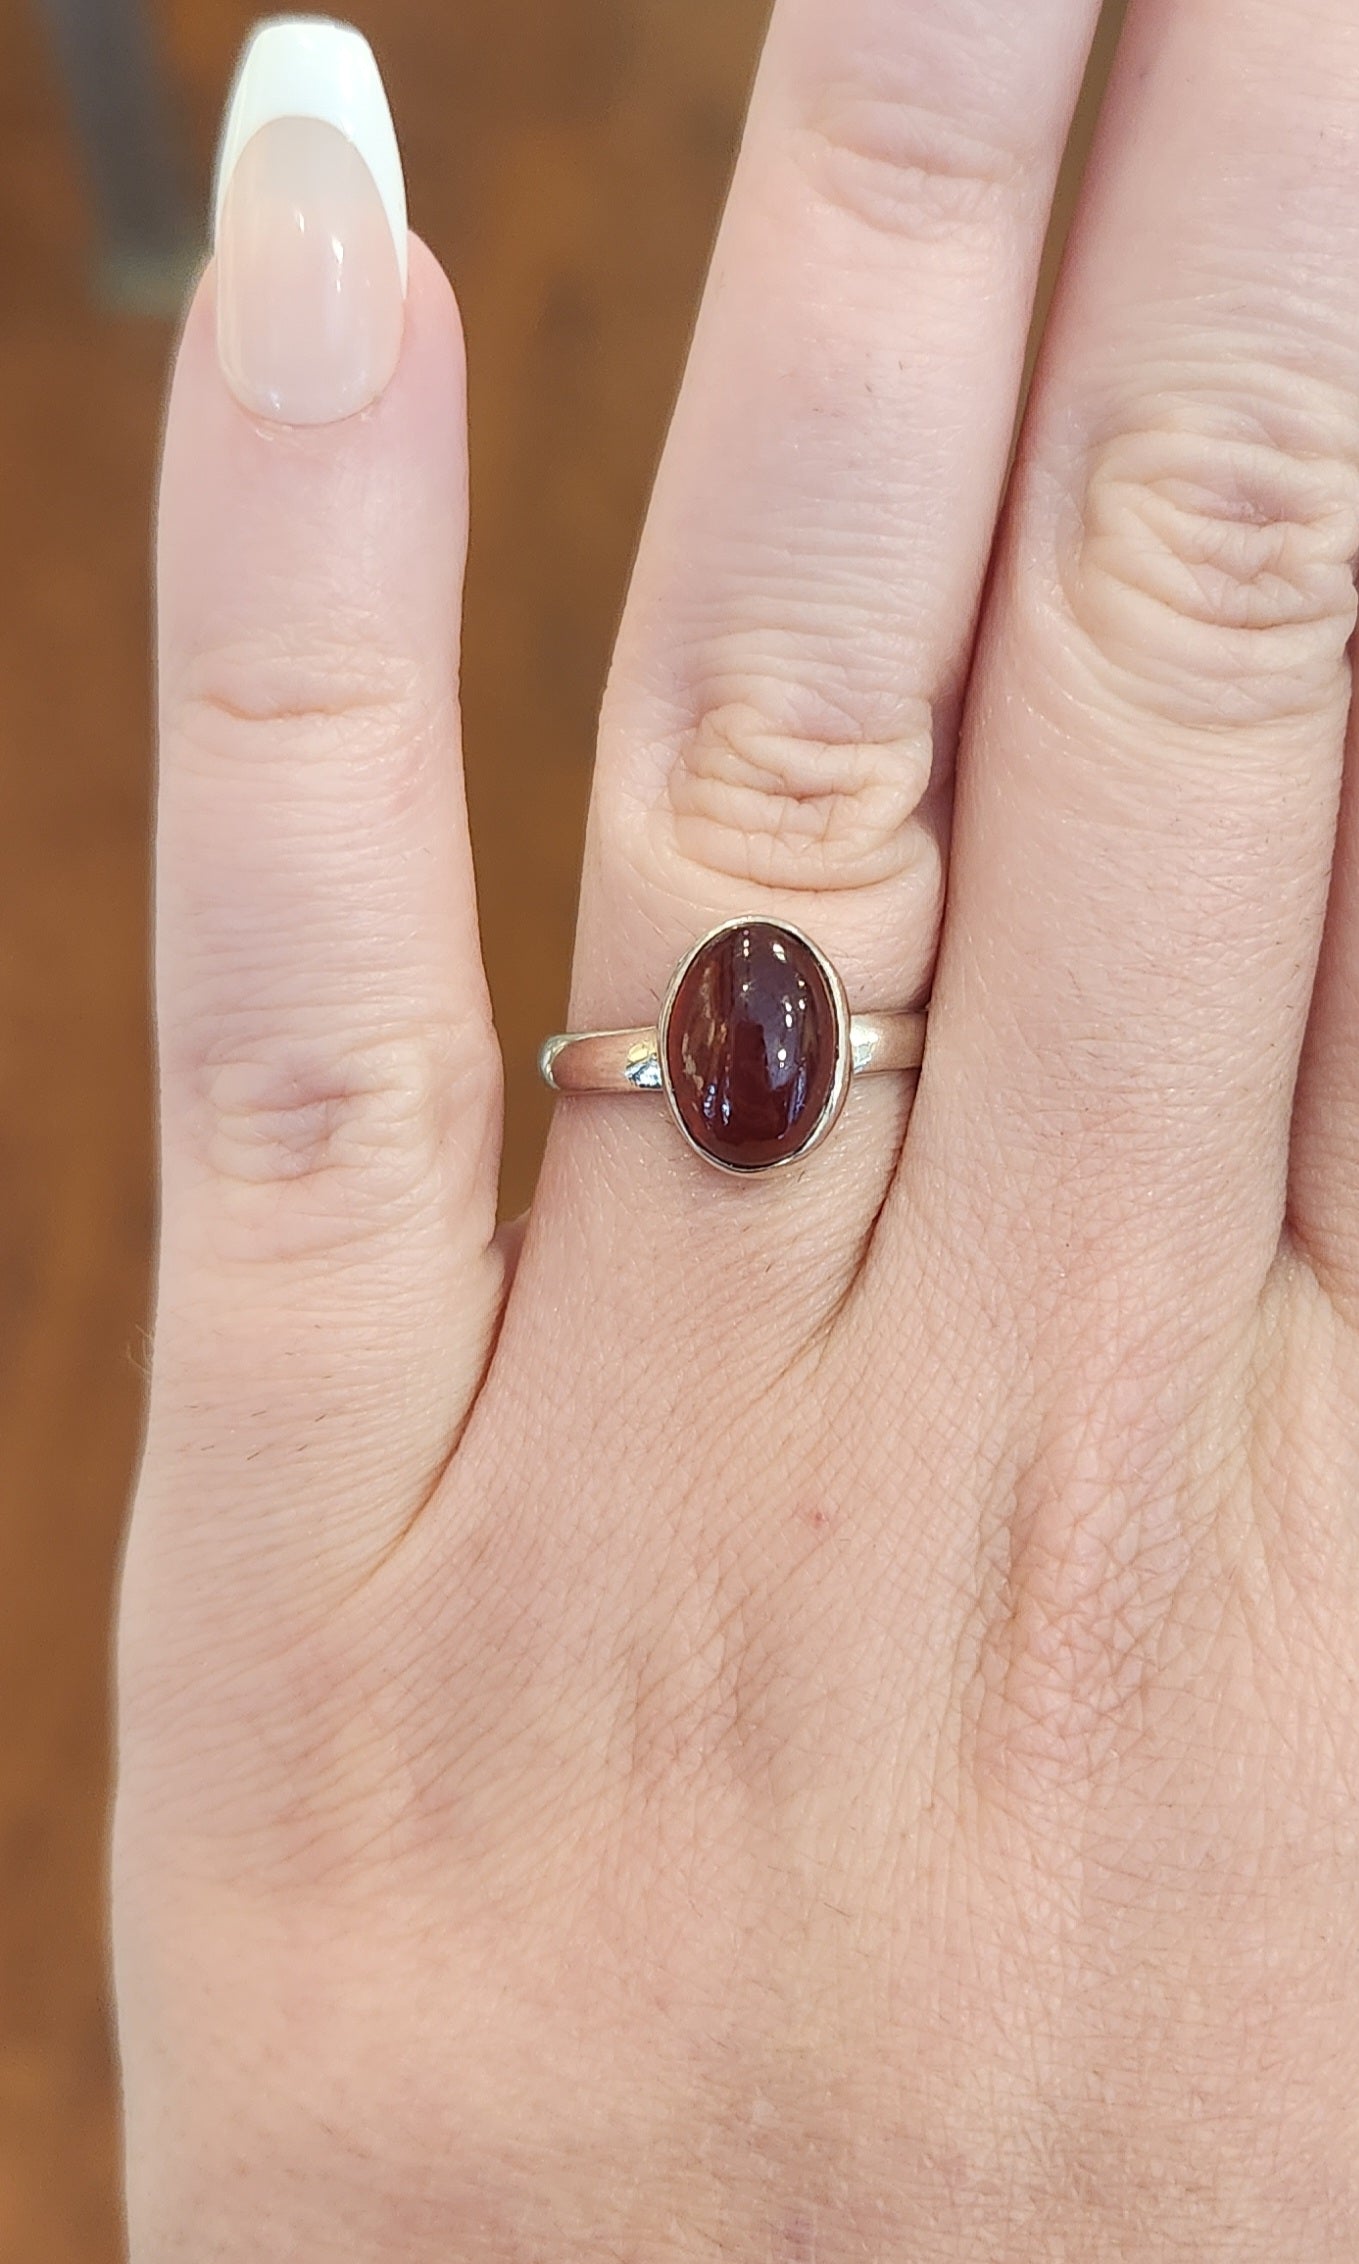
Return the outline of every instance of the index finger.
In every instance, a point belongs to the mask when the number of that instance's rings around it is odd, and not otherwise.
[[[162,1224],[149,1433],[129,1556],[137,1597],[172,1564],[253,1642],[276,1642],[279,1605],[312,1610],[378,1556],[432,1482],[480,1374],[501,1285],[494,1235],[500,1073],[480,959],[459,758],[456,632],[467,521],[462,347],[455,306],[432,257],[412,240],[404,298],[390,220],[370,161],[373,108],[396,157],[382,89],[364,41],[345,26],[266,26],[250,51],[235,107],[264,92],[225,189],[216,258],[190,313],[178,356],[166,433],[159,517],[161,767],[157,848],[157,995],[161,1082]],[[355,43],[371,72],[368,146],[344,101]],[[199,1614],[162,1615],[196,1643]],[[305,1564],[306,1581],[278,1587],[284,1563]]]

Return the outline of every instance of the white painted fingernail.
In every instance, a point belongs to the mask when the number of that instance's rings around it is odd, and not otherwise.
[[[224,121],[215,192],[218,349],[225,378],[243,405],[258,414],[293,425],[327,423],[369,406],[387,385],[400,355],[407,270],[407,228],[403,174],[389,107],[373,52],[357,29],[325,18],[297,17],[268,20],[256,29],[242,55]]]

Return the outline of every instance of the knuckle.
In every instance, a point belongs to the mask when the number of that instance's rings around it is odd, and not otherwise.
[[[1359,549],[1359,439],[1352,422],[1315,406],[1243,431],[1191,396],[1172,396],[1098,444],[1087,464],[1078,538],[1064,561],[1064,594],[1071,614],[1099,663],[1136,705],[1192,727],[1256,725],[1326,710],[1344,692],[1347,648],[1357,617],[1353,559]]]
[[[276,764],[282,759],[310,760],[320,746],[342,745],[348,757],[378,759],[421,740],[429,717],[428,694],[413,660],[358,635],[346,636],[337,628],[334,644],[311,643],[304,652],[282,637],[275,644],[247,643],[197,655],[179,674],[166,700],[167,722],[179,749],[215,765]]]
[[[989,1791],[1038,1802],[1055,1790],[1087,1792],[1121,1771],[1150,1737],[1148,1693],[1180,1668],[1192,1679],[1219,1638],[1219,1618],[1193,1602],[1193,1530],[1207,1511],[1183,1475],[1184,1445],[1158,1413],[1166,1389],[1126,1378],[1109,1389],[1106,1407],[1052,1412],[1036,1451],[1018,1462],[986,1545],[972,1714],[975,1771]]]
[[[1026,154],[983,137],[960,121],[910,100],[843,87],[828,88],[801,130],[804,161],[813,186],[828,204],[884,234],[918,241],[968,232],[979,225],[989,229],[1020,192],[1031,169]]]
[[[191,1074],[188,1114],[191,1149],[210,1186],[224,1235],[236,1252],[287,1255],[352,1241],[402,1222],[427,1188],[449,1129],[453,1095],[463,1105],[470,1067],[453,1032],[385,1030],[380,1037],[345,1046],[301,1039],[218,1050]]]
[[[687,734],[670,769],[664,816],[685,861],[760,887],[815,891],[854,889],[893,879],[919,860],[929,837],[918,813],[930,777],[934,740],[930,712],[924,701],[904,728],[883,740],[816,738],[774,726],[753,704],[736,701],[708,710]]]

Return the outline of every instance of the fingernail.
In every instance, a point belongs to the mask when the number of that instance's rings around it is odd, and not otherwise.
[[[246,44],[226,111],[217,170],[214,223],[219,357],[226,381],[245,408],[292,426],[328,423],[363,410],[381,394],[396,367],[402,341],[407,264],[407,232],[403,173],[385,90],[370,46],[355,28],[323,17],[293,17],[262,22]]]

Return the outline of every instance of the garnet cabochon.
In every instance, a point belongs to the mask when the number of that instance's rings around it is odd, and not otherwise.
[[[692,1143],[709,1159],[735,1170],[760,1170],[795,1158],[816,1139],[837,1092],[841,1033],[837,995],[819,955],[803,937],[772,922],[748,921],[723,929],[700,945],[683,971],[671,999],[662,1034],[667,1081],[675,1110]]]

